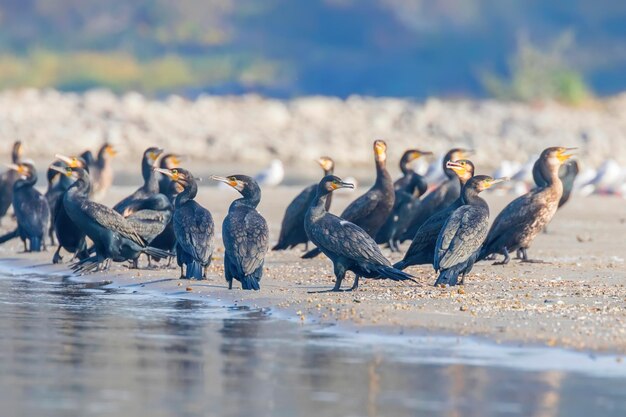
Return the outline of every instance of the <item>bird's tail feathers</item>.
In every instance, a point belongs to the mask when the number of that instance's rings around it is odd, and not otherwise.
[[[435,287],[444,284],[448,286],[453,286],[457,285],[459,273],[461,273],[454,268],[441,271],[435,283]]]
[[[42,248],[42,239],[39,237],[32,237],[30,240],[30,251],[33,252],[41,252]]]
[[[405,268],[409,266],[407,261],[403,259],[404,260],[402,260],[398,262],[393,265],[393,268],[400,270],[404,270]]]
[[[17,227],[16,229],[2,236],[0,236],[0,244],[4,243],[12,239],[17,237],[19,235]]]
[[[256,291],[260,290],[260,283],[258,279],[254,276],[253,275],[249,275],[244,277],[241,281],[242,287],[242,289],[247,290],[256,290]]]
[[[396,281],[403,281],[408,280],[417,283],[413,278],[413,276],[391,266],[380,265],[375,268],[375,270],[381,278],[385,278],[390,279]]]
[[[203,269],[200,263],[196,261],[191,261],[191,262],[187,264],[186,272],[185,273],[185,277],[188,279],[202,279],[203,277]]]
[[[148,246],[144,248],[143,247],[142,252],[150,256],[158,258],[165,258],[170,257],[175,255],[165,250],[149,246]]]
[[[321,252],[321,250],[317,247],[307,252],[303,255],[300,257],[303,259],[312,259],[318,256]]]

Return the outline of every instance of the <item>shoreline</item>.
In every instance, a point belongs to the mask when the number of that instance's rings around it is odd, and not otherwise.
[[[96,282],[110,279],[113,285],[171,296],[206,300],[227,306],[244,306],[252,308],[271,308],[272,314],[298,322],[333,326],[342,331],[383,335],[440,335],[476,338],[511,345],[562,347],[579,351],[626,354],[626,272],[624,266],[626,250],[620,243],[626,229],[622,200],[608,197],[576,198],[558,213],[547,234],[538,237],[530,252],[532,256],[551,262],[546,264],[520,264],[515,261],[502,268],[483,262],[478,264],[463,287],[443,289],[433,287],[434,273],[430,267],[412,267],[406,270],[416,276],[419,285],[365,279],[358,291],[351,293],[310,294],[306,291],[330,289],[334,281],[331,263],[327,259],[300,260],[300,249],[268,254],[260,292],[228,291],[223,276],[221,222],[233,195],[225,190],[203,189],[199,202],[212,210],[216,224],[216,250],[207,281],[178,280],[178,269],[130,270],[116,263],[109,272],[75,277],[79,281]],[[66,265],[51,266],[52,251],[36,254],[15,254],[22,242],[14,241],[0,246],[0,264],[17,266],[25,273],[70,275]],[[259,210],[268,220],[272,242],[276,238],[284,204],[299,191],[299,187],[281,187],[267,190]],[[489,194],[487,198],[492,209],[492,218],[512,197]],[[353,196],[337,198],[332,211],[338,213]],[[396,261],[400,255],[385,250],[385,255]]]

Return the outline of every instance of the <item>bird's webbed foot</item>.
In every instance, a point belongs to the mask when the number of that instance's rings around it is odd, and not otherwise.
[[[527,250],[526,248],[522,248],[518,250],[521,252],[521,258],[520,263],[533,263],[542,264],[549,263],[541,260],[529,259],[528,257]]]
[[[494,262],[493,265],[505,265],[509,263],[510,259],[510,258],[507,247],[502,250],[502,256],[503,254],[504,258],[502,261],[498,262]]]
[[[53,264],[58,264],[62,262],[63,261],[63,257],[60,255],[61,247],[60,245],[57,250],[55,252],[52,260]]]

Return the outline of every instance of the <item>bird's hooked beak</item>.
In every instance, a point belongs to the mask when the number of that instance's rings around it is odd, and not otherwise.
[[[331,188],[334,190],[345,188],[354,189],[354,184],[342,181],[338,182],[334,182],[331,184]]]
[[[234,188],[240,192],[243,188],[243,183],[240,181],[234,178],[225,177],[214,175],[213,175],[209,178],[226,184]]]
[[[465,165],[459,162],[455,161],[449,161],[446,163],[446,167],[453,170],[454,171],[459,174],[464,174],[466,171]]]
[[[170,178],[175,182],[179,180],[181,177],[180,173],[175,169],[154,168],[153,170],[160,173],[165,175]]]
[[[567,154],[566,152],[575,150],[578,148],[573,147],[569,147],[571,148],[562,148],[558,151],[556,156],[560,163],[563,163],[569,159],[573,156],[575,155],[571,154]]]
[[[57,166],[58,165],[51,165],[49,168],[62,174],[68,177],[71,177],[73,173],[73,172],[69,166],[65,168]]]
[[[508,181],[511,179],[508,177],[500,177],[502,178],[492,179],[486,182],[486,188],[489,188],[496,184]]]
[[[55,158],[65,163],[70,167],[75,168],[79,167],[79,163],[78,158],[74,157],[70,157],[60,154],[55,154]]]

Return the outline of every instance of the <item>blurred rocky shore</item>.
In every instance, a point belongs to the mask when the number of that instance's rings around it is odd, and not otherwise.
[[[174,96],[159,100],[148,99],[137,93],[129,93],[119,96],[107,91],[95,90],[80,94],[43,90],[27,89],[0,93],[0,154],[7,155],[14,140],[23,140],[30,158],[48,158],[56,152],[73,153],[88,148],[95,150],[106,139],[120,149],[120,160],[133,160],[149,145],[162,146],[169,151],[183,153],[198,161],[264,164],[276,157],[288,164],[308,163],[321,155],[330,155],[345,167],[371,163],[371,142],[377,138],[386,139],[390,146],[390,158],[395,161],[405,148],[414,147],[439,153],[455,145],[476,149],[475,162],[485,167],[497,167],[502,160],[523,162],[546,146],[557,145],[578,147],[581,161],[593,168],[608,159],[614,159],[622,166],[626,165],[626,94],[575,108],[552,103],[534,105],[483,100],[446,100],[432,99],[422,102],[390,98],[352,97],[345,100],[328,97],[306,97],[289,100],[267,99],[255,95],[237,96],[202,96],[193,101]]]

